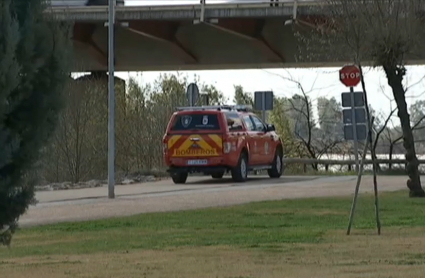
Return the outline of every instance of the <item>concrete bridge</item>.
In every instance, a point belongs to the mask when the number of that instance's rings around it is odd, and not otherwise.
[[[262,1],[258,3],[240,4],[224,3],[226,4],[157,6],[116,6],[116,71],[194,70],[199,69],[231,69],[312,66],[305,64],[301,65],[296,62],[297,46],[292,27],[284,23],[293,16],[293,2],[282,1],[277,4]],[[52,7],[49,11],[53,12],[58,20],[74,22],[74,35],[75,71],[100,71],[107,70],[107,44],[108,34],[106,26],[108,11],[107,6],[73,6],[71,7]],[[306,6],[315,2],[310,0],[298,5],[299,13],[308,12]]]
[[[239,0],[228,0],[230,3],[218,4],[199,4],[164,6],[116,6],[116,38],[115,42],[117,71],[154,71],[177,70],[224,69],[337,66],[348,62],[331,63],[325,60],[301,62],[296,58],[298,54],[297,43],[290,21],[296,11],[299,16],[313,16],[311,7],[317,4],[319,0],[273,0],[249,0],[249,4]],[[106,26],[108,11],[107,6],[81,6],[63,7],[57,6],[47,10],[54,13],[58,20],[75,22],[73,35],[75,59],[74,71],[107,71],[107,49],[108,31]]]

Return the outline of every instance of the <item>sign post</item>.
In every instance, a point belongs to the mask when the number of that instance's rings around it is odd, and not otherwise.
[[[273,109],[273,104],[274,96],[272,91],[258,91],[254,93],[254,109],[262,112],[262,120],[265,124],[266,122],[266,111],[274,110]]]
[[[209,104],[210,106],[210,96],[207,94],[201,94],[202,103],[208,106]]]
[[[361,94],[361,100],[356,102],[356,94],[354,91],[354,87],[358,85],[361,81],[360,76],[360,69],[355,65],[345,65],[339,72],[340,80],[345,86],[350,88],[350,92],[348,94],[349,98],[347,101],[347,93],[342,93],[342,103],[343,107],[349,106],[351,111],[351,116],[343,111],[344,123],[349,123],[349,125],[344,126],[344,134],[345,140],[354,140],[354,151],[356,166],[356,171],[359,172],[359,163],[358,144],[358,140],[365,140],[367,135],[366,126],[362,125],[358,125],[359,119],[361,123],[365,123],[365,119],[360,119],[358,117],[356,111],[361,111],[355,108],[364,106],[364,100],[362,104],[363,98]],[[357,113],[360,114],[361,112]]]
[[[362,92],[354,92],[353,88],[362,80],[360,68],[354,65],[346,65],[339,72],[340,76],[340,80],[345,86],[350,87],[350,93],[342,93],[342,106],[351,108],[351,113],[345,113],[349,109],[343,110],[344,124],[350,122],[352,123],[351,128],[344,126],[344,135],[346,140],[354,140],[356,160],[356,166],[358,173],[357,182],[354,196],[350,213],[347,235],[350,234],[352,224],[362,175],[364,162],[368,147],[370,147],[372,156],[374,177],[375,208],[375,212],[378,234],[379,236],[381,227],[379,216],[378,197],[376,175],[376,165],[374,159],[374,151],[372,145],[372,132],[371,132],[374,120],[374,117],[370,117],[368,106],[367,97],[365,90]],[[358,161],[357,140],[366,140],[362,156],[362,159],[359,170]],[[347,134],[349,130],[353,130],[351,134]],[[362,125],[358,125],[359,122],[363,123]]]
[[[109,0],[108,17],[108,112],[109,110],[108,117],[108,198],[112,199],[115,198],[115,86],[114,82],[115,64],[115,51],[114,47],[115,39],[115,10],[116,0]]]
[[[266,106],[265,102],[266,98],[266,94],[264,92],[262,95],[262,110],[261,108],[262,112],[262,120],[264,124],[266,121]]]
[[[358,140],[357,131],[357,124],[355,115],[354,96],[354,91],[353,87],[350,87],[351,108],[352,125],[354,144],[354,146],[355,152],[354,152],[356,164],[356,172],[360,171],[359,170],[359,162],[358,147],[358,143],[357,138]]]
[[[199,96],[199,90],[198,86],[194,83],[192,83],[188,85],[186,93],[187,99],[188,97],[189,106],[194,106],[198,100]]]

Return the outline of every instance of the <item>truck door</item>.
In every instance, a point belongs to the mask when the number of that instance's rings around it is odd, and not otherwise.
[[[271,144],[271,139],[266,132],[266,127],[264,123],[256,116],[255,115],[251,115],[252,120],[254,124],[257,139],[258,149],[258,163],[261,164],[267,164],[269,161],[270,152]]]
[[[248,115],[243,115],[243,120],[247,129],[248,136],[247,137],[249,148],[249,165],[257,165],[261,163],[261,159],[259,150],[260,136],[259,138],[258,133],[255,129],[255,126],[250,116]]]

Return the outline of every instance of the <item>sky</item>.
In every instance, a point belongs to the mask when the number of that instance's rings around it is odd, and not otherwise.
[[[214,70],[180,71],[178,73],[187,75],[190,81],[194,81],[193,77],[195,74],[200,77],[201,82],[214,85],[220,91],[229,99],[229,104],[233,102],[234,85],[241,85],[245,91],[253,93],[256,91],[273,90],[275,97],[290,97],[295,94],[301,92],[296,82],[300,83],[303,89],[312,100],[315,107],[317,98],[322,97],[330,98],[334,97],[341,103],[341,93],[345,92],[349,92],[349,88],[345,87],[339,80],[339,76],[338,72],[340,68],[322,68],[292,69],[261,69],[239,70]],[[392,109],[396,108],[391,89],[388,85],[384,72],[380,69],[365,68],[364,71],[367,94],[369,102],[375,110],[383,115],[389,115]],[[408,107],[416,101],[425,99],[425,66],[408,66],[405,81],[405,85],[408,89],[406,96]],[[116,75],[121,78],[128,80],[129,77],[134,77],[141,84],[152,83],[162,73],[177,73],[176,71],[171,71],[167,72],[117,72]],[[362,91],[361,86],[359,84],[354,91]],[[400,124],[395,118],[394,124]],[[317,116],[316,109],[314,112]]]

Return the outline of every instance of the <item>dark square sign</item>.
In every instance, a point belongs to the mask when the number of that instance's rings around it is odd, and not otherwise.
[[[366,123],[366,112],[364,108],[355,108],[355,119],[357,124],[362,123]],[[346,124],[351,124],[353,123],[352,114],[352,109],[344,109],[343,112],[343,123]]]
[[[273,97],[274,99],[273,92],[271,91],[258,91],[254,93],[254,109],[258,111],[264,110],[269,111],[269,110],[273,110]]]
[[[357,140],[359,141],[366,140],[367,136],[367,129],[365,124],[357,124],[356,126]],[[347,140],[354,140],[354,134],[353,125],[345,125],[344,128],[344,139]]]
[[[365,105],[364,96],[363,92],[353,92],[354,96],[354,107],[360,107]],[[342,107],[351,107],[351,93],[349,92],[345,93],[343,93],[341,94],[342,100]]]

